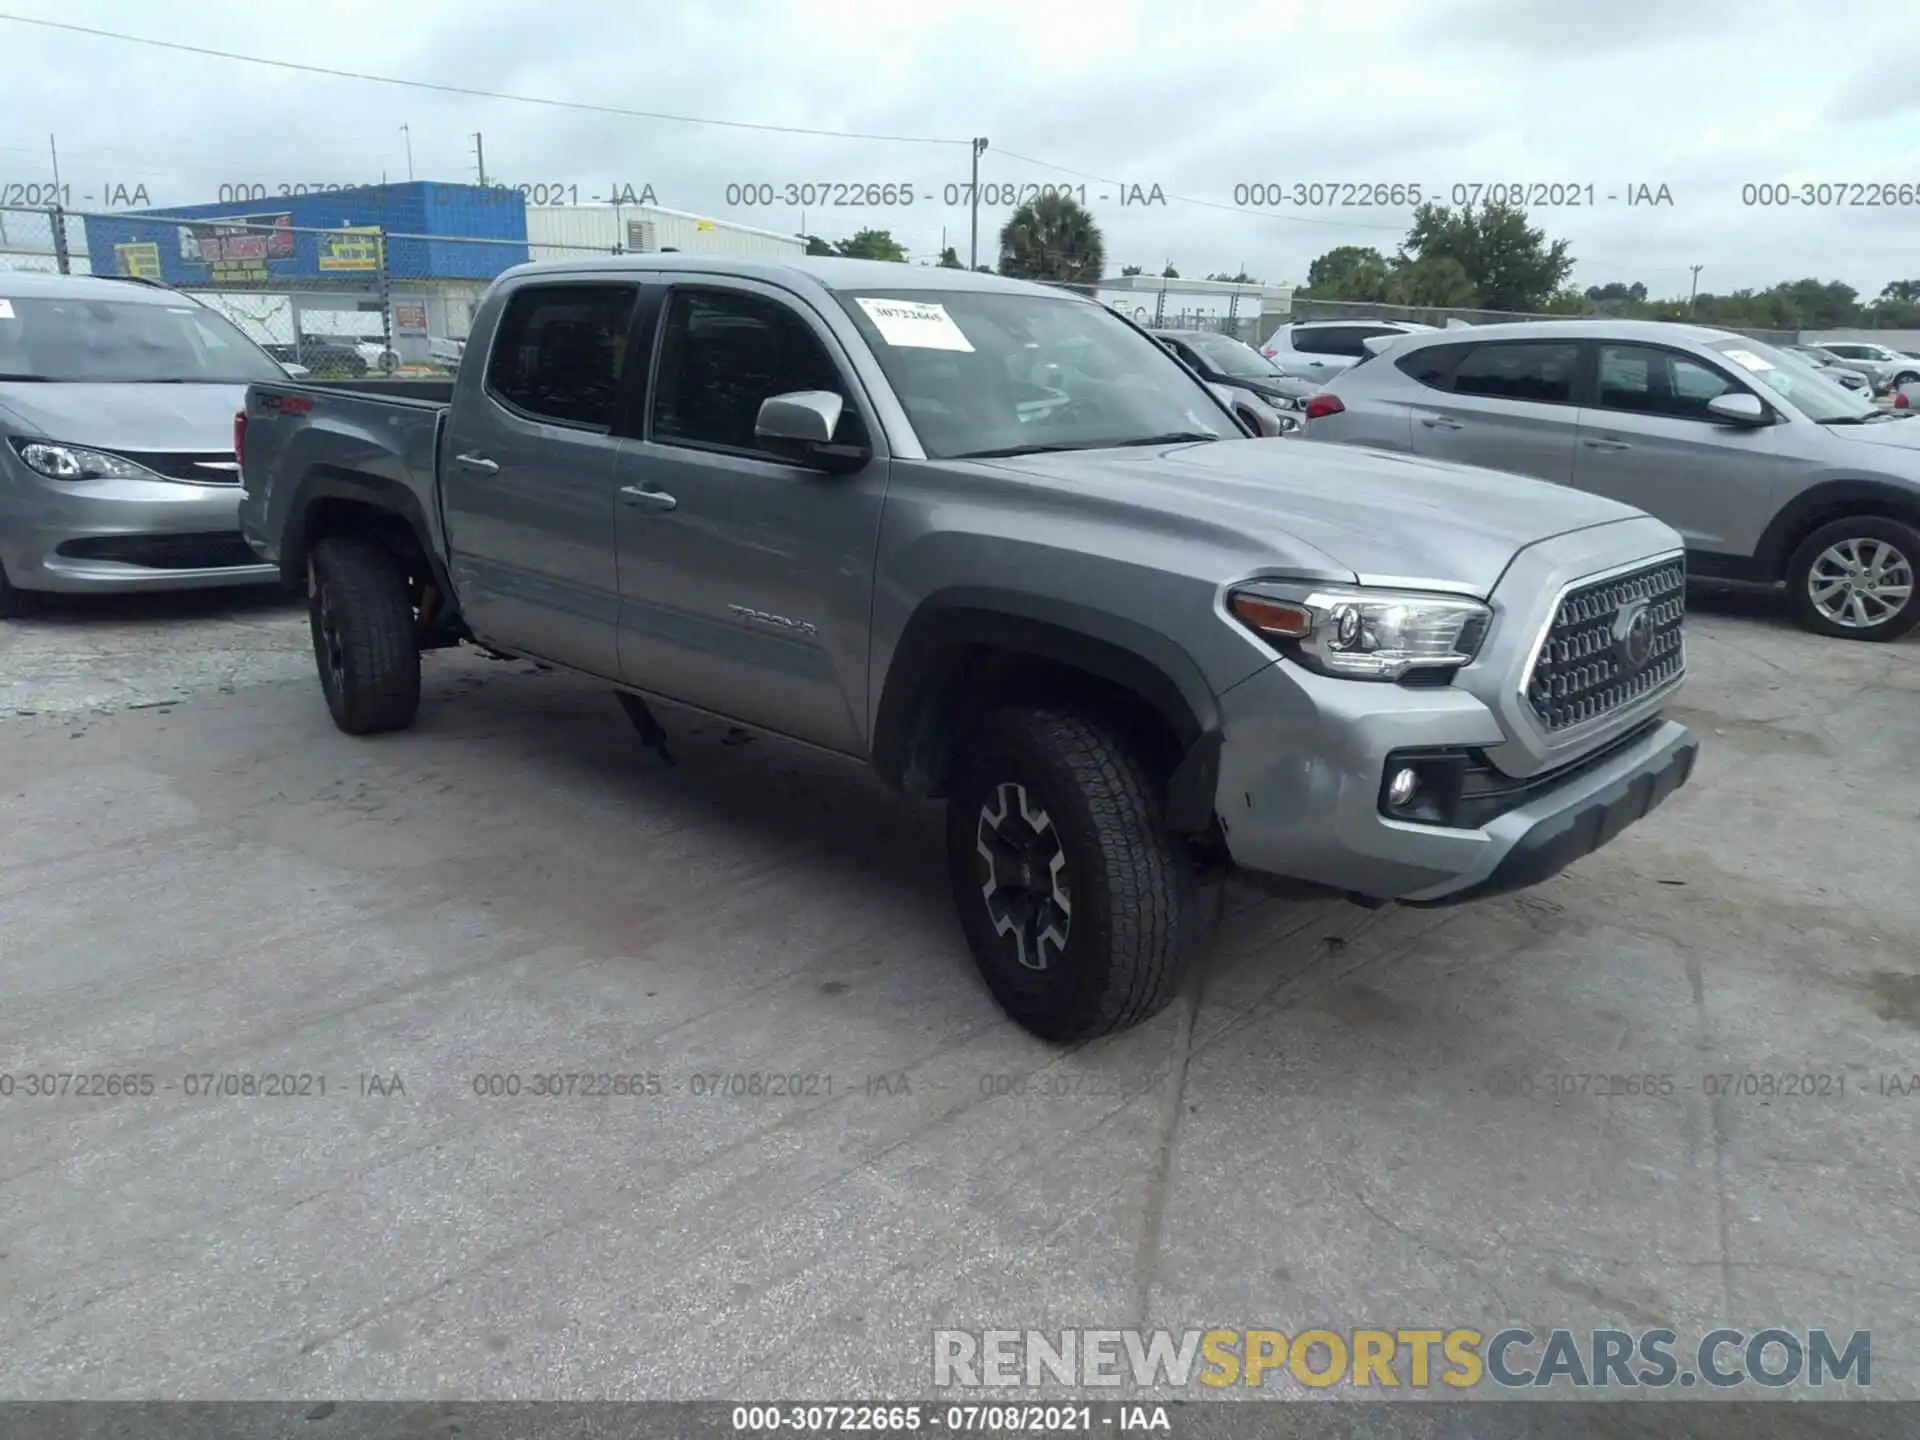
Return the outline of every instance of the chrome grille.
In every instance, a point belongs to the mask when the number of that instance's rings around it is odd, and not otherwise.
[[[1676,558],[1575,588],[1563,595],[1530,675],[1526,695],[1532,710],[1549,733],[1558,733],[1601,718],[1678,678],[1684,670],[1682,627],[1685,605],[1685,562]],[[1651,631],[1644,660],[1635,666],[1624,639],[1617,632],[1626,609],[1644,601]]]

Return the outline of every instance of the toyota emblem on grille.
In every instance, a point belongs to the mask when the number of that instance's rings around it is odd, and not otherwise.
[[[1647,601],[1639,600],[1622,607],[1616,618],[1612,632],[1616,650],[1627,673],[1636,673],[1644,667],[1651,655],[1654,638],[1654,620]]]

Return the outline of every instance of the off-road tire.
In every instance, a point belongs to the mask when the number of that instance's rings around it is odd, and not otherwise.
[[[1066,709],[1021,706],[999,709],[985,717],[958,759],[947,802],[946,843],[950,880],[963,931],[988,989],[1012,1018],[1043,1039],[1069,1043],[1128,1028],[1153,1016],[1175,998],[1210,932],[1202,885],[1189,844],[1164,829],[1159,785],[1135,748],[1108,721]],[[1029,935],[1002,932],[986,893],[993,873],[979,846],[998,837],[987,818],[990,812],[1018,813],[1018,791],[1025,791],[1028,814],[1044,814],[1064,863],[1060,870],[1071,911],[1063,946],[1026,945]],[[1032,968],[1021,956],[1040,959],[1045,968]]]
[[[364,536],[336,535],[319,540],[310,556],[309,583],[310,625],[321,683],[334,724],[347,735],[364,735],[406,728],[416,717],[420,695],[421,663],[415,635],[415,618],[407,574],[399,560],[381,544]]]
[[[1785,576],[1789,602],[1798,625],[1819,635],[1869,642],[1884,642],[1900,638],[1920,623],[1920,587],[1911,588],[1903,608],[1881,622],[1862,626],[1841,625],[1819,610],[1808,587],[1813,566],[1830,547],[1848,540],[1879,540],[1891,545],[1903,555],[1910,574],[1920,568],[1920,531],[1905,523],[1881,516],[1865,515],[1835,520],[1811,532],[1794,551],[1788,563]]]
[[[36,592],[20,590],[13,586],[5,572],[4,567],[0,565],[0,620],[21,618],[33,614],[38,608],[39,597]]]

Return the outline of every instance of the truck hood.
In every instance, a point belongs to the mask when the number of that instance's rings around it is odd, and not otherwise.
[[[1360,582],[1433,583],[1487,597],[1519,551],[1552,536],[1636,518],[1643,512],[1613,501],[1512,474],[1356,446],[1262,439],[1035,455],[992,462],[1042,481],[1074,488],[1122,509],[1156,514],[1182,527],[1216,527],[1256,541],[1268,540],[1277,554],[1298,560],[1307,548]]]
[[[114,450],[215,452],[232,450],[234,414],[244,405],[246,385],[225,383],[87,383],[57,382],[0,382],[0,417],[8,417],[13,432],[73,444]]]

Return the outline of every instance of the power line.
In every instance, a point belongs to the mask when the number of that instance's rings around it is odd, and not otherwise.
[[[50,20],[0,13],[0,20],[180,52],[300,72],[448,94],[635,118],[763,132],[896,143],[964,146],[972,140],[856,132],[670,114],[544,97],[519,95],[460,86],[365,73],[251,55]]]

